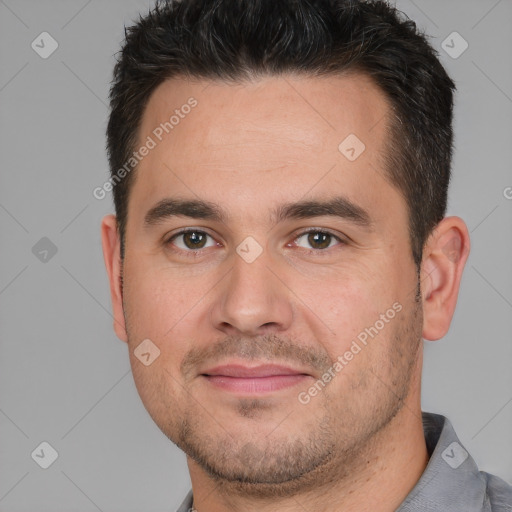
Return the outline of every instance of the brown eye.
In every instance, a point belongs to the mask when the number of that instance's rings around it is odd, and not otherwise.
[[[298,245],[305,248],[310,249],[322,250],[330,247],[333,245],[332,242],[341,242],[341,240],[336,236],[324,231],[320,231],[312,231],[306,232],[300,235],[296,240]],[[300,242],[301,238],[305,240],[305,246]]]
[[[202,249],[209,246],[216,245],[211,236],[206,233],[202,231],[196,230],[190,230],[178,233],[171,238],[168,243],[174,245],[180,249],[187,251],[192,251]],[[208,238],[212,239],[212,242],[207,246]]]
[[[332,238],[330,234],[323,233],[317,232],[319,233],[310,233],[308,236],[308,241],[313,248],[324,249],[330,246],[331,238]]]
[[[183,239],[186,246],[191,249],[203,248],[206,242],[206,237],[203,233],[199,232],[189,232],[183,235]]]

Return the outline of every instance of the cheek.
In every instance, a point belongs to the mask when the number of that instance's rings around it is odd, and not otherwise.
[[[160,339],[172,338],[174,332],[182,326],[183,322],[194,310],[207,288],[181,280],[176,275],[160,271],[138,271],[127,275],[125,293],[125,310],[129,319],[132,332],[138,336]]]
[[[187,295],[170,286],[163,279],[153,279],[146,274],[143,278],[131,275],[130,287],[126,289],[125,301],[130,359],[134,379],[139,395],[153,419],[166,412],[161,409],[166,401],[161,398],[165,396],[170,400],[179,395],[181,383],[180,364],[187,349],[187,334],[183,329],[187,324]],[[156,349],[150,344],[151,357],[158,354],[148,366],[134,354],[142,341],[149,339]]]
[[[144,406],[157,425],[161,427],[173,422],[173,418],[180,417],[184,414],[180,410],[181,404],[186,403],[186,397],[180,396],[183,391],[182,386],[177,382],[177,378],[171,378],[171,375],[176,373],[164,358],[163,352],[160,357],[153,362],[150,366],[144,366],[135,358],[131,357],[132,371],[137,391]],[[172,408],[172,415],[168,412]]]
[[[380,331],[385,331],[390,329],[380,329],[382,325],[381,315],[386,315],[386,311],[390,310],[399,298],[395,283],[383,280],[384,272],[366,268],[362,270],[354,269],[322,279],[320,287],[319,281],[301,285],[301,290],[297,295],[308,298],[304,301],[312,309],[302,308],[303,314],[310,319],[310,325],[312,332],[316,332],[316,337],[323,345],[333,360],[348,351],[353,341],[359,339],[365,340],[368,335],[368,329],[374,333],[375,322],[380,334],[376,337],[381,338]],[[319,332],[318,327],[324,331]]]
[[[159,396],[176,396],[180,391],[181,376],[180,365],[186,351],[190,349],[190,340],[199,327],[192,319],[195,310],[192,306],[198,302],[191,294],[188,287],[176,286],[176,279],[166,278],[147,272],[138,274],[132,274],[127,280],[130,284],[125,291],[125,309],[127,324],[130,359],[135,382],[142,400],[147,407],[159,400]],[[133,354],[141,342],[147,338],[159,349],[159,354],[150,365],[146,366]]]

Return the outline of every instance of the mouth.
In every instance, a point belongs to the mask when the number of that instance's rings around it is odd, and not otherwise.
[[[299,370],[284,366],[276,365],[262,365],[251,367],[234,364],[229,364],[215,367],[199,374],[204,378],[213,386],[222,390],[245,395],[259,395],[276,391],[295,386],[300,383],[304,383],[305,380],[312,377],[311,375]]]

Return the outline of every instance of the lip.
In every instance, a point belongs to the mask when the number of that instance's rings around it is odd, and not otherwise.
[[[303,371],[280,365],[267,364],[251,367],[234,364],[228,364],[215,367],[202,372],[201,376],[205,378],[212,385],[223,390],[246,395],[249,394],[263,394],[291,387],[312,376]]]
[[[307,375],[305,372],[281,365],[268,364],[251,367],[237,364],[228,364],[215,367],[202,372],[203,375],[214,376],[222,376],[240,378],[262,378],[275,376],[294,375]]]

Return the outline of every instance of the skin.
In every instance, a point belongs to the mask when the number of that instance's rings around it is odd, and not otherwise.
[[[140,143],[192,96],[199,104],[140,162],[129,201],[124,267],[120,266],[120,242],[114,215],[103,218],[102,241],[112,298],[115,333],[128,344],[134,380],[144,405],[160,429],[186,452],[194,495],[194,506],[199,511],[391,511],[397,508],[421,476],[428,461],[421,419],[420,393],[423,339],[439,340],[449,329],[469,248],[468,228],[459,217],[444,217],[425,244],[419,279],[410,249],[406,203],[398,190],[386,180],[383,159],[387,146],[386,122],[390,107],[381,91],[365,75],[351,75],[332,77],[267,77],[239,84],[171,79],[156,88],[145,110],[139,135]],[[297,385],[252,398],[216,388],[200,374],[211,366],[234,361],[249,366],[272,362],[297,368],[309,375]],[[281,204],[307,199],[326,200],[341,193],[370,214],[372,230],[343,218],[329,216],[273,222],[271,211]],[[225,222],[179,216],[170,218],[148,228],[143,225],[146,212],[165,197],[207,200],[226,210]],[[305,405],[298,400],[351,345],[364,328],[371,326],[396,302],[403,308]],[[168,242],[170,236],[190,226],[211,236],[196,257],[187,256],[187,239],[182,236]],[[349,161],[337,147],[352,132],[367,146],[357,160]],[[147,337],[160,349],[160,356],[147,367],[134,356],[134,349]],[[262,248],[261,254],[249,264],[235,250],[250,235]],[[303,233],[309,227],[338,236],[321,249]]]

